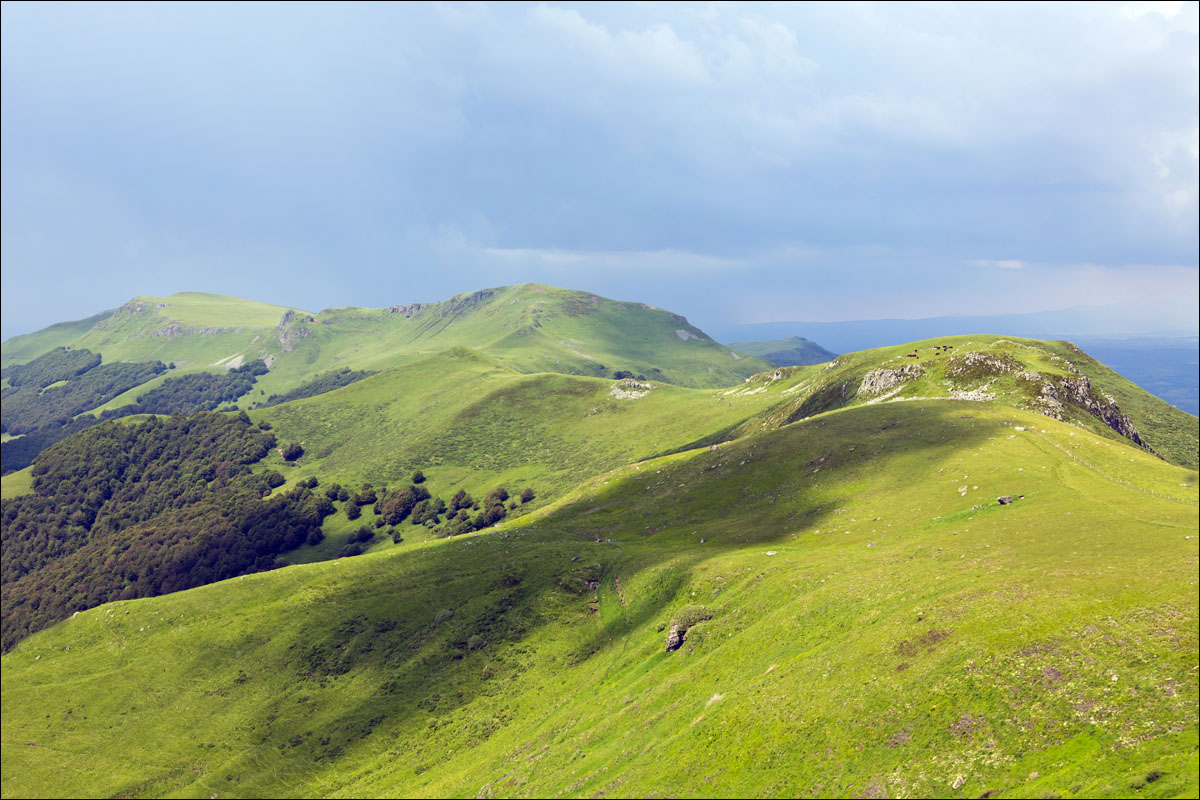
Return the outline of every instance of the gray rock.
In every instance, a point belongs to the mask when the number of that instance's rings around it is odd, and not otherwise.
[[[865,375],[858,389],[858,395],[876,395],[887,391],[903,383],[924,375],[924,369],[916,364],[910,364],[898,369],[892,369],[882,368],[871,371]]]
[[[1001,505],[1006,505],[1011,504],[1013,500],[1012,496],[1005,495],[1007,496],[1001,496],[997,498],[997,502]]]

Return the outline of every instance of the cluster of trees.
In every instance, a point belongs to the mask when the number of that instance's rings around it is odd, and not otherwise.
[[[277,555],[319,536],[323,518],[335,510],[327,497],[313,493],[314,479],[282,495],[261,499],[285,482],[280,472],[251,472],[275,444],[274,436],[254,426],[244,413],[235,416],[204,412],[190,417],[151,418],[134,424],[107,423],[95,426],[45,450],[34,462],[32,493],[5,501],[0,515],[0,582],[3,591],[2,642],[6,650],[22,637],[72,613],[111,600],[160,594],[272,567]]]
[[[167,367],[160,361],[145,363],[113,363],[101,365],[73,377],[60,384],[43,389],[32,385],[5,388],[2,393],[4,427],[11,435],[30,433],[44,427],[60,427],[70,423],[76,415],[101,405],[166,371]]]
[[[85,349],[72,349],[65,347],[58,347],[40,356],[25,364],[9,366],[0,370],[0,377],[7,379],[11,387],[31,386],[39,389],[84,373],[101,363],[101,355]]]
[[[118,533],[97,534],[76,551],[0,588],[3,597],[2,640],[6,651],[23,637],[77,611],[115,600],[151,596],[190,588],[240,575],[274,568],[278,555],[300,545],[320,529],[323,518],[333,510],[329,501],[302,487],[262,501],[256,491],[232,487],[201,501],[160,515]]]
[[[88,414],[61,426],[48,426],[3,443],[0,447],[0,471],[4,474],[27,467],[32,464],[38,455],[50,446],[79,432],[99,423],[98,419]]]
[[[27,467],[45,448],[103,420],[138,414],[189,414],[214,409],[249,392],[257,376],[268,372],[265,363],[260,359],[220,374],[198,373],[165,380],[161,385],[139,396],[134,404],[104,411],[98,416],[77,416],[106,402],[170,369],[161,362],[100,364],[101,355],[89,351],[58,348],[26,364],[5,368],[4,375],[11,384],[0,393],[3,403],[3,431],[21,438],[5,442],[0,448],[0,470],[5,473]]]
[[[646,376],[641,374],[635,375],[633,372],[625,370],[614,371],[613,378],[617,380],[626,379],[635,379],[641,381],[647,380]]]
[[[531,501],[536,497],[532,488],[526,488],[517,496],[511,496],[505,487],[494,488],[479,502],[460,488],[448,503],[421,485],[427,479],[419,469],[413,475],[409,484],[394,488],[377,489],[365,483],[359,491],[353,491],[335,482],[325,488],[324,495],[330,502],[344,502],[342,509],[351,521],[361,519],[364,508],[371,507],[374,517],[373,526],[364,524],[350,538],[337,557],[357,555],[365,551],[365,547],[384,527],[390,527],[393,542],[400,543],[403,534],[396,528],[407,520],[411,525],[423,525],[438,536],[450,536],[480,530],[496,524],[520,505]]]
[[[29,466],[40,452],[50,445],[99,422],[94,416],[75,418],[87,410],[95,408],[144,383],[167,369],[161,362],[100,364],[101,356],[86,349],[74,350],[57,348],[28,363],[4,368],[3,375],[11,384],[0,392],[3,408],[0,430],[21,438],[4,443],[0,450],[0,470],[5,473]]]
[[[194,373],[164,380],[161,385],[138,397],[135,404],[105,411],[101,417],[108,418],[140,414],[189,414],[218,408],[222,403],[233,402],[250,391],[256,381],[256,376],[266,374],[268,369],[260,358],[241,366],[222,373]]]
[[[273,394],[264,403],[260,403],[258,407],[266,407],[322,394],[349,385],[376,373],[371,371],[352,371],[349,367],[321,374],[293,389],[283,394]]]

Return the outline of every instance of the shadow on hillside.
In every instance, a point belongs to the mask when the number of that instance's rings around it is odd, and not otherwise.
[[[822,525],[866,476],[880,493],[914,479],[896,469],[891,459],[937,458],[939,448],[978,445],[1002,424],[998,418],[973,416],[970,404],[950,403],[899,403],[857,408],[719,446],[658,469],[645,462],[528,527],[464,538],[431,548],[344,561],[337,568],[354,572],[352,582],[317,573],[310,584],[328,583],[329,601],[291,605],[283,630],[246,630],[220,648],[236,669],[235,653],[249,652],[272,669],[255,675],[247,664],[246,696],[257,697],[268,686],[271,698],[250,725],[255,744],[215,775],[249,773],[259,760],[283,758],[291,780],[307,780],[344,755],[418,754],[418,772],[485,740],[504,726],[486,711],[487,725],[455,712],[480,698],[510,691],[530,669],[570,670],[609,646],[613,638],[671,617],[699,563],[748,546],[781,540],[795,532]],[[653,597],[631,598],[620,624],[605,626],[587,608],[599,582],[618,575],[627,584],[647,569],[661,571]],[[439,734],[439,755],[393,738],[416,727]],[[178,675],[212,675],[214,653],[199,653]]]

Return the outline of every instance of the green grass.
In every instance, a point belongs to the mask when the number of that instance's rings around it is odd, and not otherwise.
[[[5,500],[32,492],[32,466],[19,471],[15,471],[0,477],[0,498]]]
[[[1076,378],[1080,373],[1088,378],[1096,392],[1110,395],[1134,423],[1140,435],[1160,456],[1173,463],[1194,468],[1200,463],[1200,424],[1195,417],[1144,391],[1068,343],[995,336],[973,335],[931,339],[904,345],[845,354],[823,367],[792,367],[759,376],[733,395],[744,395],[766,386],[787,385],[782,394],[790,399],[770,408],[736,432],[765,429],[833,409],[873,403],[926,399],[950,399],[955,391],[981,390],[1003,405],[1023,409],[1032,407],[1039,384],[1023,379],[1019,371],[1030,371],[1044,378]],[[972,353],[1007,359],[1014,365],[1013,371],[955,377],[945,374],[949,361]],[[859,393],[864,376],[877,369],[896,370],[916,365],[924,373],[880,394]],[[1101,420],[1069,405],[1063,419],[1112,440],[1128,441]],[[950,345],[953,349],[938,353],[934,345]]]
[[[138,297],[111,314],[56,326],[4,342],[3,364],[24,362],[55,346],[88,347],[108,360],[175,362],[182,370],[213,369],[229,357],[272,359],[272,372],[258,381],[265,393],[245,398],[242,406],[288,390],[321,372],[343,367],[376,370],[400,365],[457,346],[471,346],[521,372],[556,372],[585,375],[612,374],[616,369],[644,373],[651,379],[702,387],[729,385],[770,366],[762,360],[740,355],[713,341],[677,315],[637,303],[617,302],[585,293],[530,284],[497,288],[432,304],[411,316],[384,309],[338,308],[313,314],[297,310],[289,331],[282,336],[278,327],[287,308],[232,297],[188,292],[164,298]]]
[[[357,558],[298,566],[164,597],[100,606],[26,640],[3,658],[3,794],[307,796],[964,796],[1192,796],[1196,795],[1197,697],[1197,474],[1115,441],[1016,408],[958,401],[913,401],[848,408],[721,445],[628,465],[599,476],[534,513],[485,534],[389,548]],[[704,606],[713,616],[692,628],[682,649],[664,653],[665,626],[687,606]],[[1007,507],[995,503],[1000,494],[1025,495]]]

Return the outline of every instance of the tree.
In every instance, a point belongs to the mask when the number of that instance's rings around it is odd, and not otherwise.
[[[359,506],[352,497],[346,503],[344,508],[346,515],[349,520],[357,520],[361,515],[361,510]]]
[[[463,489],[459,489],[452,497],[450,502],[449,509],[453,512],[457,512],[462,509],[468,509],[472,507],[474,503],[473,499]]]
[[[284,450],[282,455],[285,461],[291,462],[300,458],[303,454],[304,450],[298,442],[291,442]]]
[[[422,483],[427,479],[424,475],[420,470],[416,470],[411,477],[411,483],[416,484]]]
[[[520,500],[522,504],[532,501],[535,497],[535,493],[531,487],[527,487],[520,493]]]

